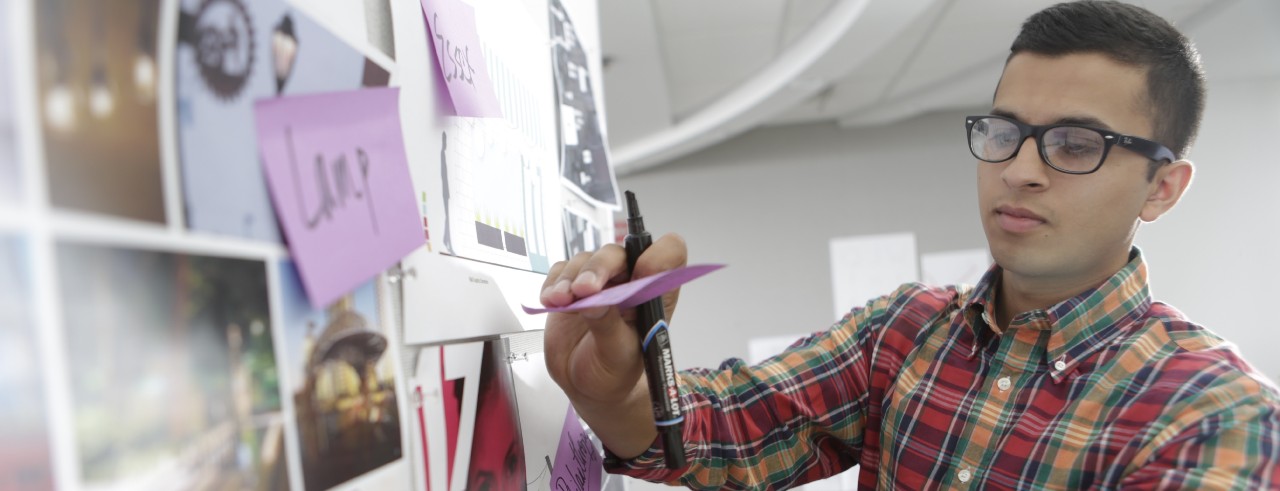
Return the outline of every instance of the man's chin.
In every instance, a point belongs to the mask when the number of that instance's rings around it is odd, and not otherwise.
[[[1025,247],[1015,247],[998,248],[992,247],[991,252],[993,261],[1003,269],[1006,274],[1013,274],[1025,277],[1040,277],[1052,275],[1053,272],[1061,268],[1060,261],[1055,261],[1047,251],[1037,250],[1031,250]]]

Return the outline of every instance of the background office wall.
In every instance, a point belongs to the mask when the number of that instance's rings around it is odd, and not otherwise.
[[[729,356],[746,357],[748,338],[821,330],[832,324],[828,240],[835,237],[905,231],[916,232],[920,253],[987,246],[977,215],[974,160],[964,148],[961,117],[977,109],[933,114],[882,127],[848,130],[825,124],[760,129],[658,169],[620,179],[621,188],[635,190],[643,200],[646,223],[653,232],[678,231],[689,243],[691,263],[722,262],[731,266],[686,287],[673,323],[673,341],[680,366],[713,366]],[[1280,330],[1269,307],[1280,294],[1280,203],[1274,196],[1275,183],[1280,183],[1280,162],[1273,145],[1280,132],[1280,78],[1211,79],[1207,114],[1192,159],[1198,166],[1193,185],[1178,207],[1157,222],[1143,226],[1136,241],[1148,256],[1154,298],[1170,303],[1238,345],[1252,363],[1273,379],[1280,378],[1280,360],[1271,354],[1280,341]]]

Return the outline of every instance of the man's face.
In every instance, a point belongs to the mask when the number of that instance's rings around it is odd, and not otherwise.
[[[1009,274],[1044,287],[1100,282],[1123,266],[1137,226],[1137,220],[1152,186],[1147,179],[1147,158],[1114,146],[1101,167],[1093,174],[1069,175],[1050,168],[1041,160],[1034,137],[1026,139],[1013,159],[999,163],[977,161],[980,214],[993,258]],[[997,90],[992,112],[1034,125],[1068,122],[1107,129],[1127,135],[1152,139],[1152,126],[1145,101],[1145,70],[1119,64],[1100,54],[1075,54],[1053,57],[1021,52],[1008,61]]]

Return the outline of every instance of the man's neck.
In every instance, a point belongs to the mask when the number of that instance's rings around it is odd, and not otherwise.
[[[1099,273],[1067,278],[1028,277],[1007,270],[1003,270],[997,295],[995,309],[998,325],[1001,330],[1007,329],[1014,318],[1023,313],[1040,309],[1045,309],[1102,284],[1128,263],[1126,254],[1124,261],[1120,262],[1113,268],[1101,268]]]

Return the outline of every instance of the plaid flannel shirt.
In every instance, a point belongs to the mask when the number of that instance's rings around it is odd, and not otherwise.
[[[1231,345],[1171,307],[1151,300],[1144,261],[1135,247],[1129,263],[1101,286],[1050,307],[1018,315],[1001,334],[989,327],[1000,267],[993,267],[975,287],[938,289],[911,284],[852,311],[829,330],[802,339],[783,352],[753,367],[731,358],[717,370],[692,369],[680,373],[688,467],[671,471],[663,467],[660,443],[632,460],[605,459],[607,471],[702,489],[783,489],[833,475],[860,464],[859,489],[1280,489],[1280,397],[1274,384],[1254,370]]]

